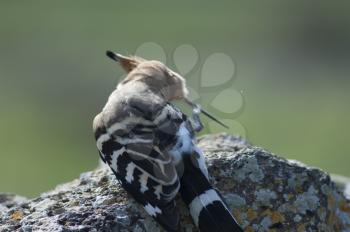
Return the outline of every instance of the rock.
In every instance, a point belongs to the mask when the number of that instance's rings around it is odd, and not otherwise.
[[[204,150],[212,182],[220,191],[240,224],[248,231],[350,231],[350,208],[349,203],[333,182],[328,174],[316,168],[306,166],[296,161],[289,161],[274,155],[265,150],[251,145],[238,137],[224,134],[201,137],[198,141],[200,147]],[[151,231],[163,231],[151,217],[122,189],[111,172],[106,168],[100,168],[94,171],[81,174],[80,178],[65,184],[32,200],[15,201],[5,200],[11,204],[2,204],[0,194],[0,207],[6,208],[0,215],[0,231],[132,231],[136,232]],[[193,224],[188,211],[180,199],[177,199],[184,231],[197,231]]]
[[[3,210],[7,210],[12,207],[23,203],[27,201],[28,200],[24,197],[16,195],[12,193],[0,193],[0,206]]]

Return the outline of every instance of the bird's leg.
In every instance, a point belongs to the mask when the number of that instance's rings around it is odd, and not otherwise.
[[[192,113],[191,122],[192,126],[194,131],[197,132],[201,131],[203,129],[203,125],[200,119],[201,108],[200,105],[196,104],[197,105],[194,105]]]

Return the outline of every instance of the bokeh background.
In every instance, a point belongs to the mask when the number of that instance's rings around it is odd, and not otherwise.
[[[122,74],[122,70],[105,57],[105,50],[110,49],[131,55],[140,44],[149,41],[159,44],[170,55],[180,44],[191,44],[199,53],[201,62],[210,54],[218,52],[229,54],[235,61],[236,73],[232,88],[241,91],[244,99],[244,108],[231,116],[244,126],[248,140],[285,157],[299,160],[330,172],[350,176],[349,162],[350,142],[350,79],[350,2],[344,1],[192,1],[91,1],[1,0],[0,6],[0,192],[12,192],[32,197],[61,183],[77,177],[81,172],[96,168],[98,159],[91,127],[93,117],[100,110]],[[193,79],[200,75],[200,71],[189,72]],[[207,105],[206,99],[202,96],[200,104]],[[229,133],[236,133],[233,127]]]

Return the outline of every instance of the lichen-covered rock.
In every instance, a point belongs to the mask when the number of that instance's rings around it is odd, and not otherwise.
[[[198,143],[205,152],[212,182],[220,191],[231,208],[234,215],[246,231],[350,231],[350,206],[346,199],[331,180],[329,175],[318,169],[306,166],[296,161],[288,161],[259,148],[251,146],[245,141],[237,137],[222,134],[201,137]],[[66,184],[58,186],[55,190],[43,194],[39,197],[31,200],[12,201],[0,196],[0,231],[132,231],[136,232],[149,231],[163,231],[151,217],[122,190],[112,173],[105,167],[94,171],[81,174],[80,178]],[[193,225],[187,209],[178,198],[179,208],[184,231],[197,231]],[[1,204],[8,201],[7,205]]]
[[[15,195],[16,194],[6,193],[0,193],[0,226],[1,224],[1,220],[2,216],[4,216],[7,211],[11,208],[27,201],[27,199],[23,197]]]

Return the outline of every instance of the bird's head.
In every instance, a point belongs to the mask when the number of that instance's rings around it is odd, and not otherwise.
[[[187,99],[188,94],[188,90],[186,86],[186,81],[182,76],[175,72],[170,69],[162,63],[158,61],[152,60],[146,60],[142,58],[138,57],[130,57],[124,56],[107,50],[106,54],[108,57],[118,62],[121,66],[127,73],[126,78],[118,85],[124,85],[136,81],[145,83],[149,87],[151,91],[161,95],[166,101],[179,100]]]
[[[200,112],[204,114],[208,117],[215,121],[226,128],[228,127],[198,105],[192,102],[188,97],[189,92],[186,86],[186,82],[184,78],[179,74],[173,71],[162,63],[158,61],[152,60],[148,60],[138,57],[130,57],[124,56],[120,54],[109,51],[105,52],[108,57],[118,62],[127,73],[126,78],[122,82],[118,84],[118,88],[126,85],[135,84],[141,83],[142,85],[146,85],[149,90],[162,97],[166,101],[179,100],[183,100],[189,105],[196,110],[200,108]]]

